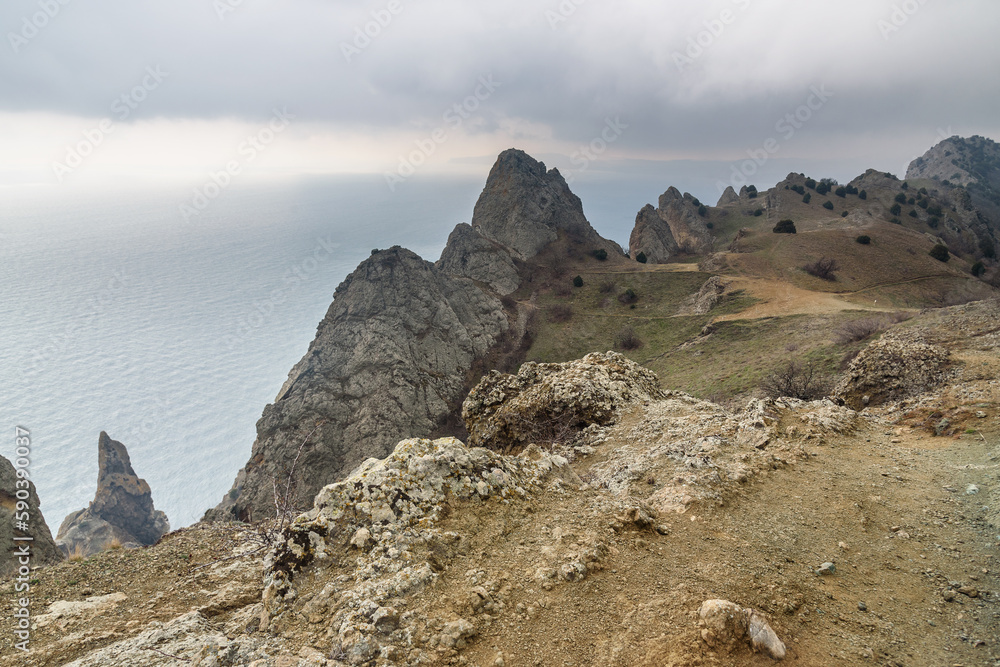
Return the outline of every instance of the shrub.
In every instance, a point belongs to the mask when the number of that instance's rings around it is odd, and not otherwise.
[[[932,216],[927,222],[928,226],[935,230],[938,227],[940,222],[940,218],[936,216]]]
[[[833,210],[834,206],[832,202],[830,201],[826,201],[823,205],[824,208],[829,210]]]
[[[616,349],[626,351],[638,349],[643,343],[631,326],[624,326],[614,337],[614,345]]]
[[[782,233],[795,234],[796,230],[793,220],[787,219],[786,220],[782,220],[778,223],[777,223],[773,229],[773,233]]]
[[[802,268],[809,274],[821,279],[829,281],[836,281],[835,271],[840,268],[835,259],[829,258],[823,258],[806,265]]]
[[[859,194],[858,190],[855,186],[851,185],[847,185],[846,190],[847,194],[855,195]]]
[[[816,181],[815,180],[811,178],[807,178],[804,183],[807,188],[811,189],[815,189],[817,185]]]
[[[593,251],[592,254],[594,257],[600,261],[605,261],[608,256],[606,249],[600,248]]]
[[[763,209],[761,208],[756,208],[758,209],[754,210],[753,215],[755,217],[760,217],[763,213]]]
[[[790,397],[805,400],[817,399],[825,394],[826,388],[817,378],[812,364],[801,365],[792,360],[782,369],[774,372],[764,378],[760,385],[761,391],[770,398]]]
[[[986,269],[984,264],[982,261],[978,261],[972,265],[971,270],[971,274],[976,277],[981,277],[985,273]]]
[[[561,323],[566,322],[572,319],[574,313],[572,308],[568,305],[562,304],[558,304],[548,309],[548,320],[555,323]]]
[[[897,217],[893,217],[888,221],[893,224],[901,225],[903,223]]]
[[[639,252],[636,257],[636,261],[643,264],[647,263],[648,259],[644,252]]]
[[[916,205],[926,210],[928,208],[929,204],[929,200],[925,198],[924,198],[917,200]]]
[[[748,198],[752,199],[758,197],[758,191],[755,185],[748,185],[747,190]]]
[[[371,250],[371,255],[374,255],[378,253],[379,251],[380,250],[376,248]]]
[[[908,190],[909,186],[907,182],[905,181],[903,181],[901,185],[901,188],[904,190]]]
[[[860,200],[865,200],[867,199],[867,194],[866,190],[861,190],[861,191],[857,193]]]
[[[619,295],[618,299],[621,303],[626,305],[635,303],[638,299],[638,296],[634,290],[629,287],[626,291]]]
[[[599,289],[600,294],[608,294],[614,291],[617,287],[616,283],[612,280],[605,280],[600,284]]]
[[[904,193],[900,193],[896,195],[895,200],[896,202],[901,204],[905,204],[907,200],[907,196]]]
[[[910,196],[907,200],[907,204],[911,206],[913,206],[915,203],[915,198],[911,197]]]
[[[583,287],[584,283],[582,276],[578,275],[574,277],[572,282],[574,287],[578,288]]]
[[[978,246],[984,257],[991,259],[996,258],[996,249],[993,240],[989,238],[982,238],[979,242]]]
[[[901,212],[901,205],[897,203],[896,202],[889,210],[890,214],[894,216],[898,216]]]
[[[706,228],[708,229],[712,229],[714,228],[714,224],[711,222],[707,222],[706,224]]]
[[[866,235],[859,235],[856,239],[856,243],[864,245],[870,245],[871,241],[870,236]]]
[[[941,207],[937,205],[932,206],[928,206],[927,211],[929,215],[936,216],[940,216],[944,214]]]
[[[950,254],[947,247],[942,244],[938,243],[930,250],[929,255],[935,259],[942,262],[948,262],[950,258]]]
[[[831,188],[829,184],[826,183],[824,178],[824,181],[817,184],[816,189],[817,194],[824,195],[830,192]]]
[[[918,191],[919,194],[923,195],[927,195],[928,193],[927,189],[925,187],[921,187]]]
[[[799,185],[793,185],[789,187],[793,191],[801,195],[805,195],[805,189],[803,186]]]
[[[842,187],[838,187],[835,191],[835,195],[845,199],[847,192],[846,188]]]
[[[702,204],[698,206],[698,215],[703,217],[707,214],[707,210],[708,210],[706,206]]]
[[[804,194],[803,199],[802,198],[803,203],[809,204],[811,200],[811,193],[808,193]]]
[[[845,217],[845,218],[850,214],[846,210],[841,213],[841,217]]]
[[[918,218],[918,215],[915,209],[914,209],[910,211],[908,215],[913,218]]]

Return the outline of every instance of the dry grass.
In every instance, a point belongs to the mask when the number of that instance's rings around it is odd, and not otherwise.
[[[909,319],[913,316],[904,312],[896,312],[877,316],[863,318],[843,323],[834,332],[836,342],[840,344],[847,344],[863,340],[882,332],[894,325]]]
[[[117,537],[114,538],[108,543],[107,548],[113,550],[119,550],[123,548],[123,544]]]
[[[78,544],[69,552],[68,559],[71,562],[82,562],[85,558],[85,553],[82,544]]]
[[[563,304],[558,304],[548,308],[548,318],[550,322],[557,323],[562,323],[570,321],[572,319],[574,312],[571,306]]]

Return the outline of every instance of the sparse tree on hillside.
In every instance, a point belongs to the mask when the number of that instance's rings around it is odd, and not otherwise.
[[[934,246],[929,253],[930,256],[942,262],[948,262],[950,259],[950,254],[947,247],[939,243]]]
[[[582,276],[578,275],[573,278],[573,286],[578,288],[583,287],[584,283]]]
[[[794,234],[796,233],[796,229],[793,221],[789,219],[785,219],[776,224],[773,229],[773,233],[781,233]]]
[[[856,239],[857,244],[868,245],[871,243],[871,238],[867,235],[859,235]]]
[[[648,259],[644,252],[639,252],[636,257],[636,261],[643,264],[647,263]]]

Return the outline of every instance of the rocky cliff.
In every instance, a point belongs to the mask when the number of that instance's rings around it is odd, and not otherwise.
[[[463,435],[459,414],[462,400],[476,379],[485,358],[524,335],[515,305],[505,308],[500,298],[517,289],[534,256],[559,238],[590,250],[602,248],[623,255],[619,246],[598,236],[584,217],[581,204],[558,172],[513,148],[500,155],[477,202],[471,224],[459,224],[452,233],[439,261],[435,265],[400,247],[383,250],[366,259],[336,290],[333,302],[304,358],[292,369],[275,402],[264,409],[251,456],[224,501],[205,515],[208,520],[261,518],[275,514],[275,485],[292,480],[291,506],[307,507],[321,487],[342,478],[368,457],[385,457],[402,438],[435,434]]]
[[[630,237],[630,253],[635,257],[641,252],[645,254],[650,263],[663,263],[679,251],[692,254],[701,254],[711,250],[713,239],[704,219],[699,214],[701,203],[688,193],[681,194],[677,189],[671,186],[660,198],[656,209],[647,204],[638,214],[635,226]]]
[[[87,508],[72,513],[65,518],[58,531],[57,544],[64,554],[88,555],[99,552],[116,540],[123,545],[152,545],[169,530],[169,523],[164,512],[155,510],[149,485],[134,472],[125,445],[111,439],[105,431],[100,433],[98,445],[99,474],[97,491],[94,499]]]
[[[55,543],[40,511],[39,500],[34,485],[30,480],[19,478],[17,472],[11,462],[4,457],[0,457],[0,574],[18,569],[18,553],[25,541],[14,541],[15,537],[33,537],[29,545],[33,565],[40,565],[59,561],[63,557]],[[28,530],[16,530],[15,525],[16,517],[26,511]],[[27,503],[27,509],[18,509],[18,502]],[[19,499],[18,490],[23,497]]]

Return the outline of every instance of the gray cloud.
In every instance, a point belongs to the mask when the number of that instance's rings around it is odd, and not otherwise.
[[[262,119],[277,105],[289,106],[302,120],[327,125],[335,130],[434,127],[446,108],[471,94],[479,76],[490,73],[504,85],[463,129],[489,133],[511,118],[550,127],[554,141],[589,143],[606,118],[620,115],[630,125],[615,148],[634,157],[737,159],[777,134],[776,123],[806,103],[812,86],[826,86],[835,96],[782,146],[781,158],[883,154],[890,163],[930,147],[938,127],[997,136],[1000,89],[993,84],[1000,62],[1000,45],[991,34],[1000,21],[1000,5],[989,0],[876,0],[794,4],[772,0],[722,0],[707,3],[630,1],[608,5],[591,0],[514,1],[505,3],[470,3],[453,0],[378,0],[366,2],[245,0],[220,19],[211,1],[183,0],[160,3],[129,0],[15,0],[0,6],[0,22],[7,38],[0,52],[0,110],[106,116],[111,102],[140,82],[147,66],[158,65],[170,74],[167,82],[130,120],[158,117]],[[11,46],[43,7],[59,9],[33,37]],[[374,37],[354,39],[367,26]]]

